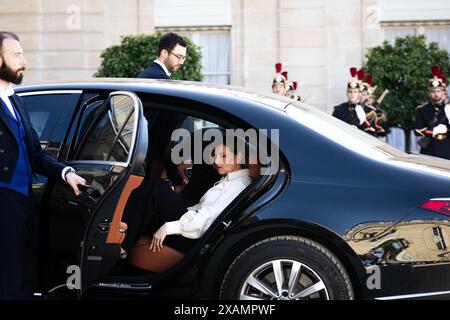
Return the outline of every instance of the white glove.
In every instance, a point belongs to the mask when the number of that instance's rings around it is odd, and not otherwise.
[[[361,125],[366,121],[366,115],[361,105],[357,105],[355,108],[355,111],[358,118],[360,122],[360,126]]]
[[[434,137],[439,134],[445,134],[447,133],[447,129],[446,125],[442,124],[439,125],[433,128],[433,131],[432,136]]]
[[[450,104],[447,104],[445,107],[444,112],[445,110],[445,114],[447,118],[447,119],[449,122],[450,124]]]

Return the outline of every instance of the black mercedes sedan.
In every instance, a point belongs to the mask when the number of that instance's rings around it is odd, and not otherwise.
[[[73,167],[88,182],[81,196],[76,197],[66,185],[35,175],[33,187],[39,224],[39,296],[43,298],[67,298],[82,299],[115,297],[257,300],[404,299],[450,297],[450,161],[402,152],[306,104],[272,95],[265,95],[240,88],[189,82],[124,79],[97,79],[79,82],[26,85],[15,88],[28,108],[34,127],[40,137],[42,147],[59,160]],[[189,126],[191,133],[211,128],[254,130],[265,132],[268,142],[278,147],[277,160],[272,157],[258,168],[251,184],[228,205],[191,249],[175,264],[158,272],[145,271],[121,253],[121,243],[127,235],[121,226],[123,215],[144,179],[154,174],[157,162],[152,149],[162,150],[165,156],[173,149],[172,130]],[[187,180],[203,174],[193,165],[185,171]],[[276,170],[261,171],[274,163]]]

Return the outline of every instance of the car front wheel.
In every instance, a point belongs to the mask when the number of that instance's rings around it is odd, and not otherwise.
[[[243,300],[346,300],[354,298],[353,291],[349,277],[340,261],[326,248],[318,243],[305,238],[294,236],[278,236],[263,240],[253,245],[239,255],[228,269],[223,280],[220,292],[220,299]]]

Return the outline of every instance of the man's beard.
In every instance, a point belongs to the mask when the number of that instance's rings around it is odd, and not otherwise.
[[[179,69],[179,65],[175,64],[170,64],[169,61],[167,65],[166,63],[167,68],[170,73],[174,73],[175,72]]]
[[[433,98],[431,98],[433,104],[439,104],[444,100],[441,98],[436,100]]]
[[[23,77],[23,73],[19,74],[20,71],[24,71],[25,69],[26,68],[22,68],[14,72],[5,62],[0,68],[0,79],[4,80],[5,81],[10,82],[17,85],[21,84]]]
[[[176,65],[171,65],[168,69],[169,72],[172,73],[176,72],[178,68]]]

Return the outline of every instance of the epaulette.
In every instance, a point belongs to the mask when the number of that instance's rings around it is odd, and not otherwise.
[[[342,103],[341,104],[334,107],[334,109],[341,107],[343,107],[348,103],[346,102]]]
[[[425,103],[416,107],[416,111],[417,110],[423,107],[428,104],[428,103],[429,102]]]

